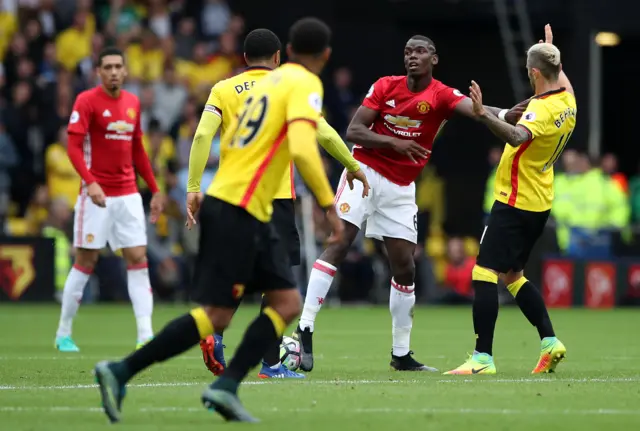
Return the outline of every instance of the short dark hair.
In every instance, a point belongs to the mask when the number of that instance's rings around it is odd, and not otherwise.
[[[316,55],[321,54],[326,48],[330,46],[331,31],[327,24],[317,18],[309,17],[301,19],[294,23],[289,32],[289,39],[293,52],[297,54]]]
[[[99,53],[96,66],[99,67],[102,65],[102,61],[104,57],[109,56],[120,56],[123,60],[124,63],[125,57],[123,51],[118,48],[114,47],[106,47]]]
[[[244,41],[244,52],[248,60],[266,60],[271,58],[277,51],[281,50],[281,43],[277,35],[268,29],[261,28],[252,31],[247,35]]]
[[[422,41],[427,42],[428,45],[432,47],[434,52],[436,51],[436,47],[435,44],[432,39],[423,35],[414,35],[408,40],[418,40]]]

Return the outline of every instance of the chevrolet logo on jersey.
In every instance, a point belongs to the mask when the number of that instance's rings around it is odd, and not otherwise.
[[[417,128],[422,125],[422,121],[418,120],[414,120],[408,117],[402,116],[394,116],[390,114],[386,114],[384,118],[387,122],[399,128],[406,129],[413,128]]]
[[[115,132],[120,134],[127,133],[132,133],[134,130],[134,125],[121,120],[118,121],[109,123],[107,126],[107,130]]]

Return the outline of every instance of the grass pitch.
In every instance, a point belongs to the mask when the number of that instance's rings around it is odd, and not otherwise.
[[[110,426],[101,411],[91,371],[97,360],[125,356],[135,345],[135,322],[129,305],[82,307],[74,326],[74,337],[81,349],[81,354],[60,354],[52,347],[59,311],[56,306],[0,305],[0,429],[9,431],[36,430],[185,430],[192,427],[209,428],[300,430],[387,430],[391,429],[448,430],[547,430],[551,428],[571,430],[640,429],[640,336],[640,312],[636,310],[595,311],[581,310],[551,310],[558,335],[568,348],[567,358],[553,375],[531,376],[540,349],[537,334],[516,308],[502,308],[498,322],[494,351],[498,375],[490,376],[457,377],[423,373],[401,373],[390,371],[390,317],[386,308],[347,308],[322,310],[317,321],[316,367],[304,381],[260,381],[255,369],[239,393],[248,410],[263,421],[259,424],[225,424],[218,416],[203,410],[199,398],[202,388],[213,379],[202,363],[197,347],[175,359],[151,368],[132,381],[123,407],[123,422]],[[416,358],[444,371],[460,365],[474,345],[470,308],[416,308],[412,345]],[[229,359],[247,323],[257,314],[258,307],[242,306],[225,337]],[[155,329],[188,309],[181,306],[160,306],[153,315]]]

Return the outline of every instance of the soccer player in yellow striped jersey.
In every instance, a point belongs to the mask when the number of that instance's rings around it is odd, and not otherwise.
[[[267,29],[256,29],[248,34],[244,43],[244,56],[249,67],[242,73],[220,82],[213,87],[202,114],[192,145],[189,163],[189,171],[187,193],[201,192],[200,183],[210,152],[212,139],[219,129],[224,134],[251,92],[255,84],[261,80],[280,64],[280,41],[274,33]],[[350,174],[349,181],[357,180],[366,182],[366,178],[360,170],[359,165],[337,132],[328,124],[324,118],[320,118],[317,123],[317,137],[320,144],[327,152],[344,166]],[[275,199],[295,199],[295,191],[293,187],[293,162],[283,178]],[[195,221],[190,219],[190,224]]]
[[[256,29],[249,33],[244,42],[244,54],[248,67],[243,73],[218,83],[212,89],[194,137],[190,158],[187,191],[189,196],[187,206],[191,206],[190,202],[200,200],[201,180],[210,151],[212,139],[219,128],[223,136],[237,116],[238,111],[252,92],[254,86],[279,65],[281,44],[277,36],[268,29]],[[294,266],[300,264],[300,242],[295,220],[293,176],[293,162],[281,181],[274,202],[273,224],[288,250],[290,262]],[[364,182],[367,189],[366,178],[347,147],[338,134],[322,117],[318,122],[317,138],[319,143],[335,158],[343,164],[349,173],[350,181],[357,179]],[[222,341],[223,335],[221,330],[200,343],[205,363],[211,372],[217,375],[221,373],[226,365]],[[305,376],[286,369],[279,361],[279,341],[272,345],[265,355],[262,368],[258,375],[262,378],[301,378]],[[190,224],[196,221],[190,218]],[[262,307],[267,306],[263,300]],[[223,145],[222,152],[226,151]]]
[[[516,126],[505,123],[483,108],[481,88],[473,80],[470,90],[474,113],[477,119],[484,124],[498,137],[507,142],[497,170],[494,194],[496,199],[480,241],[480,250],[472,275],[474,291],[473,318],[476,340],[474,354],[462,365],[446,374],[496,374],[492,351],[494,331],[498,313],[497,281],[499,275],[504,276],[504,281],[525,316],[537,330],[541,341],[541,353],[533,373],[553,372],[566,353],[566,348],[556,335],[540,291],[524,277],[523,270],[533,246],[543,231],[549,216],[553,198],[553,165],[559,158],[575,127],[577,110],[573,87],[562,69],[560,50],[552,44],[553,38],[551,28],[548,24],[545,28],[545,40],[528,49],[526,66],[529,78],[535,93]]]
[[[320,118],[323,89],[318,76],[330,55],[329,43],[331,32],[325,23],[315,18],[306,18],[298,21],[291,27],[288,54],[292,62],[272,73],[254,87],[238,119],[224,133],[220,168],[200,208],[201,224],[194,279],[193,300],[201,305],[168,323],[150,342],[120,361],[101,361],[94,368],[104,411],[111,422],[119,422],[127,384],[134,376],[155,363],[165,361],[187,351],[218,329],[225,329],[230,323],[236,308],[244,295],[259,291],[265,294],[268,305],[247,328],[233,358],[220,377],[202,393],[201,399],[204,407],[221,415],[228,421],[257,422],[243,406],[237,395],[239,386],[251,369],[257,365],[269,347],[279,339],[287,327],[301,312],[301,300],[285,248],[271,222],[273,202],[283,177],[292,159],[321,207],[325,208],[328,221],[333,230],[329,242],[343,241],[344,227],[333,204],[334,195],[325,173],[316,141],[315,126]]]

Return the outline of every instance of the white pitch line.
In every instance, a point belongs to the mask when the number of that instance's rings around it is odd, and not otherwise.
[[[472,414],[499,415],[609,415],[613,416],[620,415],[640,415],[640,410],[608,409],[562,409],[558,410],[548,409],[529,409],[523,410],[515,409],[449,408],[368,408],[342,410],[314,408],[286,408],[275,407],[264,409],[255,409],[259,412],[284,413],[308,413],[313,411],[338,413],[343,412],[362,414]],[[0,412],[19,413],[44,412],[57,413],[61,412],[92,413],[102,413],[102,408],[94,407],[78,407],[62,406],[40,407],[0,406]],[[140,412],[206,412],[204,408],[188,407],[144,407],[136,410]]]
[[[103,360],[106,356],[87,355],[69,354],[71,355],[49,356],[0,356],[0,361],[73,361],[96,360]],[[380,357],[372,355],[361,356],[348,356],[327,357],[322,354],[313,356],[317,359],[322,359],[324,358],[328,360],[333,359],[345,360],[354,359],[372,359]],[[640,360],[640,356],[610,356],[598,358],[604,361],[636,361]],[[181,360],[186,360],[190,361],[202,359],[201,355],[195,356],[187,355],[183,355],[172,358],[172,361]],[[531,359],[531,356],[501,356],[500,358],[504,360],[526,360]],[[420,357],[431,359],[448,359],[451,357],[444,355],[424,355]]]
[[[633,377],[619,378],[614,377],[610,378],[537,378],[503,379],[488,378],[472,379],[466,378],[410,380],[315,380],[288,382],[278,379],[266,381],[245,381],[243,385],[293,384],[300,385],[356,385],[379,384],[383,385],[390,384],[413,384],[438,383],[451,384],[462,383],[467,384],[471,383],[482,384],[527,383],[617,383],[640,382],[640,377]],[[97,388],[96,384],[79,384],[75,385],[37,386],[14,386],[8,385],[0,386],[0,391],[60,390],[73,390]],[[208,383],[204,382],[170,382],[133,384],[127,386],[131,388],[152,388],[204,386]]]

